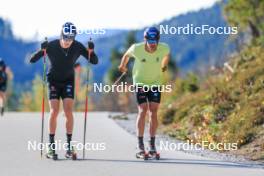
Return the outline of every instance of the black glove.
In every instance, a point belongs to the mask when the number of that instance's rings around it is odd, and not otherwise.
[[[92,58],[96,57],[96,54],[93,52],[91,52],[90,57]]]
[[[94,47],[95,47],[93,42],[91,41],[89,41],[88,44],[88,49],[94,49]]]
[[[48,47],[48,41],[43,41],[45,42],[41,43],[41,49],[44,50],[42,49],[47,49]]]

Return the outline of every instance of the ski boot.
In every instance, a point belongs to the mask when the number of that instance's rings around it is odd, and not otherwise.
[[[51,146],[49,146],[46,154],[46,157],[49,159],[57,160],[58,158],[57,153],[56,155],[54,148],[53,150]]]
[[[77,160],[77,154],[73,147],[71,147],[67,149],[65,156],[67,159]]]
[[[150,159],[154,159],[159,160],[160,159],[160,155],[157,151],[155,145],[150,144],[149,148],[150,148],[148,152],[148,156]]]
[[[139,151],[136,153],[136,157],[137,159],[141,159],[148,160],[148,155],[145,151],[144,144],[139,146],[138,147]]]

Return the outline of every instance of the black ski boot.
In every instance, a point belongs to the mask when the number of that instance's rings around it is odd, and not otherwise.
[[[149,147],[148,156],[149,158],[159,160],[160,158],[160,154],[157,152],[155,144],[155,139],[153,143],[153,141],[149,141]]]
[[[72,146],[68,148],[66,152],[65,157],[68,159],[77,160],[77,154],[73,147]]]
[[[141,159],[148,160],[148,155],[145,151],[144,144],[140,144],[138,147],[138,151],[139,150],[136,154],[136,158]]]
[[[58,158],[57,154],[55,153],[55,149],[52,148],[51,145],[49,145],[46,155],[47,158],[50,159],[57,160]]]

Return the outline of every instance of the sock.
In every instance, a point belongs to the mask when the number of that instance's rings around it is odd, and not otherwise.
[[[139,148],[143,150],[144,148],[144,146],[143,137],[138,137],[138,144]]]
[[[150,145],[151,147],[155,147],[155,137],[156,136],[150,138]]]
[[[50,146],[54,151],[55,149],[55,142],[54,137],[55,139],[55,134],[49,134],[49,138]]]
[[[67,138],[68,149],[70,149],[70,143],[72,139],[72,134],[67,134],[69,133],[66,134]]]

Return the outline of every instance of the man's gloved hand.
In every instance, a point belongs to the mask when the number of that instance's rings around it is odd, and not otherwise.
[[[43,41],[45,42],[41,43],[41,48],[42,50],[46,50],[48,47],[48,41]]]
[[[95,46],[93,42],[91,41],[89,41],[88,44],[88,49],[93,50]]]

